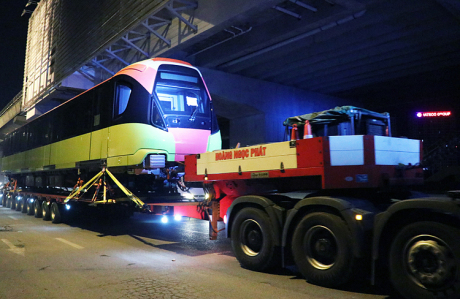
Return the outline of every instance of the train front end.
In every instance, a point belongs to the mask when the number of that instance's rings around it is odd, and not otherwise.
[[[198,69],[185,62],[177,60],[161,58],[156,58],[142,61],[123,69],[115,75],[119,77],[129,76],[142,85],[150,94],[149,105],[142,105],[145,111],[137,111],[136,115],[148,115],[149,123],[143,122],[142,132],[138,129],[125,132],[123,140],[119,139],[116,149],[126,147],[127,142],[131,144],[136,143],[137,151],[133,152],[134,148],[130,149],[132,159],[130,164],[136,174],[155,174],[157,179],[169,181],[173,187],[178,183],[183,175],[183,162],[186,155],[195,154],[221,149],[221,137],[219,128],[209,92]],[[185,191],[189,188],[179,188],[179,192]],[[118,165],[110,165],[110,157],[108,161],[109,167]],[[116,141],[111,138],[115,146]],[[193,197],[188,193],[186,197]],[[134,118],[132,122],[137,122]],[[129,142],[132,138],[134,142]]]

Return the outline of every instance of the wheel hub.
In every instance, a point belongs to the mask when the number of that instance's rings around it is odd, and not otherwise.
[[[328,228],[324,226],[318,225],[310,228],[307,232],[305,236],[304,242],[304,246],[306,253],[307,259],[311,265],[318,269],[322,270],[326,270],[332,267],[335,263],[337,256],[337,243],[336,238],[332,231]]]
[[[425,285],[440,285],[442,284],[451,277],[452,269],[455,264],[453,263],[452,256],[448,248],[435,240],[421,240],[414,243],[409,249],[407,255],[408,260],[407,261],[409,269],[415,279],[416,279],[421,283]]]
[[[318,239],[315,244],[315,250],[320,256],[325,257],[329,257],[329,258],[333,257],[333,250],[331,240],[322,238],[323,239]]]
[[[241,232],[241,247],[246,255],[253,256],[258,255],[262,248],[263,242],[263,238],[262,231],[260,226],[257,222],[252,219],[248,219],[243,222]]]

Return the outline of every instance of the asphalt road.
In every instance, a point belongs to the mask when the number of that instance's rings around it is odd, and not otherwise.
[[[231,250],[230,240],[226,239],[223,231],[215,242],[208,240],[208,222],[191,219],[183,219],[179,222],[161,223],[160,217],[136,213],[131,219],[123,221],[101,219],[95,215],[89,215],[65,224],[55,224],[0,206],[0,298],[60,298],[255,298],[344,298],[373,299],[390,297],[381,290],[377,291],[367,283],[353,285],[341,290],[325,288],[309,284],[296,273],[295,268],[283,269],[270,273],[263,273],[246,270],[240,267]]]

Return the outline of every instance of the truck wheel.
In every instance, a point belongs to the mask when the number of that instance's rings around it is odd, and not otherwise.
[[[59,224],[57,223],[61,223],[61,213],[58,204],[55,202],[54,201],[51,205],[51,206],[50,210],[52,223]]]
[[[262,271],[274,266],[276,260],[274,240],[272,225],[268,216],[264,211],[254,208],[244,208],[236,215],[231,232],[231,241],[233,250],[237,259],[240,263],[242,267],[248,269],[256,271]]]
[[[42,210],[43,220],[48,221],[51,219],[50,206],[46,200],[45,199],[42,203]]]
[[[34,205],[34,214],[35,218],[41,218],[43,215],[41,202],[37,199],[36,198]]]
[[[355,259],[352,252],[352,239],[346,223],[339,217],[332,214],[321,212],[317,212],[305,216],[299,223],[294,232],[292,240],[292,251],[294,259],[298,269],[307,280],[314,284],[330,287],[337,287],[347,282],[351,277],[355,262]]]
[[[26,209],[27,209],[26,211],[27,215],[34,215],[34,202],[36,202],[32,199],[34,198],[29,198],[27,201],[27,205]]]
[[[423,222],[412,223],[403,228],[396,236],[391,246],[389,259],[390,277],[392,283],[396,290],[406,298],[420,299],[431,298],[436,298],[451,299],[460,298],[460,230],[441,223],[427,221]]]

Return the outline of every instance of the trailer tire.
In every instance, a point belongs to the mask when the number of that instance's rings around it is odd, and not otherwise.
[[[427,221],[410,224],[403,228],[396,236],[391,245],[389,259],[390,278],[392,283],[396,290],[406,298],[421,299],[435,298],[452,299],[460,298],[460,239],[459,241],[460,230],[456,228],[437,222]]]
[[[351,279],[355,263],[355,258],[352,251],[352,239],[346,223],[339,217],[332,214],[321,212],[316,212],[304,216],[295,229],[292,240],[292,251],[294,259],[298,269],[309,282],[319,285],[329,287],[336,287],[342,285]]]
[[[40,200],[36,199],[34,203],[34,214],[35,218],[41,218],[43,215],[42,206]]]
[[[22,211],[22,206],[23,200],[22,196],[16,196],[15,203],[16,201],[16,205],[15,210],[18,211]],[[17,198],[19,197],[20,199]]]
[[[11,209],[12,203],[12,195],[8,195],[7,200],[6,207]]]
[[[35,200],[34,202],[33,198],[29,198],[27,201],[27,205],[26,209],[27,209],[26,211],[27,215],[34,215],[34,206]]]
[[[10,203],[9,208],[13,210],[17,209],[16,208],[16,196],[17,196],[16,194],[12,194],[10,197]]]
[[[277,249],[274,243],[274,239],[272,225],[268,215],[263,211],[257,208],[247,207],[238,212],[233,223],[231,233],[231,241],[233,250],[237,259],[243,268],[256,271],[262,271],[275,266],[277,254],[276,253]]]
[[[25,197],[25,198],[22,199],[21,208],[21,212],[23,213],[27,213],[28,200],[29,199]]]
[[[59,205],[55,202],[53,202],[50,207],[50,215],[52,223],[56,224],[61,223],[62,218],[61,211]]]
[[[2,206],[5,207],[6,207],[7,198],[7,194],[5,191],[1,194],[3,194],[2,199]]]
[[[46,200],[45,199],[42,203],[42,214],[43,220],[47,221],[51,220],[51,215],[50,206]]]
[[[5,195],[4,193],[3,200],[3,207],[7,208],[8,206],[9,199],[9,195],[7,192]]]

